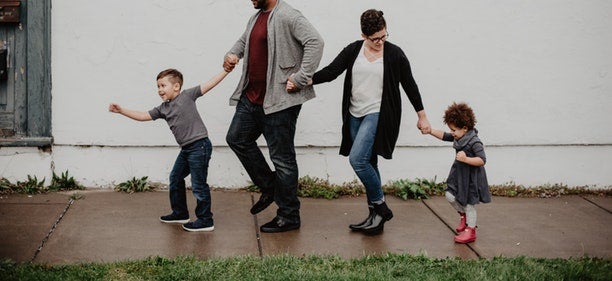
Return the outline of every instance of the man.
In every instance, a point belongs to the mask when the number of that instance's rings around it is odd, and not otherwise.
[[[299,200],[297,196],[298,174],[294,143],[297,118],[301,109],[301,104],[315,97],[314,89],[307,85],[317,68],[322,56],[324,43],[317,31],[300,12],[281,0],[252,0],[255,9],[259,10],[248,22],[246,30],[225,57],[223,67],[229,71],[237,64],[240,58],[244,59],[242,76],[236,90],[230,98],[230,105],[236,105],[236,110],[225,140],[236,154],[255,185],[261,189],[262,195],[250,210],[252,214],[257,214],[274,202],[278,205],[277,215],[273,220],[261,226],[261,232],[283,232],[300,228]],[[266,140],[274,171],[269,166],[256,142],[262,134]],[[288,93],[286,89],[287,80],[296,85],[296,89]]]

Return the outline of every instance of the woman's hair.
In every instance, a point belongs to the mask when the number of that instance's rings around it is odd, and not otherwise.
[[[361,30],[364,35],[369,36],[381,30],[386,27],[386,22],[383,16],[383,12],[378,10],[373,9],[369,9],[362,13],[361,18]]]
[[[476,119],[472,109],[465,103],[455,103],[455,102],[447,108],[444,114],[444,123],[448,125],[451,124],[459,128],[467,127],[468,130],[472,130],[476,123]]]
[[[170,68],[172,69],[167,69],[162,71],[157,75],[157,79],[155,80],[158,80],[165,77],[169,77],[169,80],[173,83],[178,83],[182,88],[183,82],[183,76],[181,72],[175,69]]]

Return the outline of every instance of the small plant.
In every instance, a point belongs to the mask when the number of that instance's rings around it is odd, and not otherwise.
[[[298,196],[303,197],[333,199],[338,198],[341,196],[355,196],[366,193],[364,187],[355,180],[351,182],[340,185],[330,184],[329,181],[314,177],[305,176],[298,180]]]
[[[260,191],[258,186],[253,184],[250,185],[245,188],[245,189],[250,192],[256,192]]]
[[[433,195],[439,195],[443,194],[446,186],[444,182],[436,183],[435,177],[433,180],[421,179],[416,178],[414,181],[408,180],[400,180],[392,182],[388,185],[383,188],[387,193],[394,194],[398,197],[404,200],[413,199],[426,199]]]
[[[518,185],[512,182],[501,185],[490,185],[491,194],[495,196],[514,197],[537,198],[544,198],[559,197],[565,195],[585,195],[608,196],[612,196],[612,189],[590,189],[584,186],[571,188],[563,184],[549,184],[537,186],[526,187],[522,185]]]
[[[338,198],[341,196],[357,196],[365,193],[364,187],[355,180],[351,182],[340,185],[331,184],[326,180],[314,177],[306,176],[298,179],[298,188],[297,192],[299,197],[319,198],[332,199]],[[252,184],[244,188],[250,192],[259,192],[260,190],[258,186]]]
[[[115,187],[115,190],[130,193],[139,192],[150,191],[154,189],[154,188],[149,185],[147,181],[149,177],[145,176],[139,179],[135,177],[127,181],[123,182],[119,184]]]
[[[16,188],[18,193],[33,194],[37,194],[47,192],[48,189],[44,186],[45,178],[44,178],[40,181],[38,181],[37,177],[28,175],[27,177],[27,181],[23,182],[18,181],[16,184]]]
[[[82,199],[85,197],[84,195],[78,192],[73,193],[70,197],[70,199],[74,200],[74,201]]]
[[[51,191],[58,191],[77,190],[81,190],[85,189],[85,187],[77,183],[75,179],[73,177],[69,177],[68,172],[69,171],[66,171],[60,175],[62,176],[57,176],[55,172],[53,172],[51,183],[49,187],[50,192]]]
[[[316,178],[312,178],[308,176],[304,176],[298,180],[298,196],[303,197],[320,198],[331,199],[338,198],[339,194],[335,190],[334,186],[330,184],[327,180]]]
[[[345,183],[338,187],[338,189],[341,195],[346,196],[358,196],[366,193],[365,188],[361,183],[359,183],[357,179],[355,179],[350,182],[346,183]]]
[[[7,194],[12,193],[15,188],[15,185],[11,183],[8,179],[2,178],[0,178],[0,194]]]

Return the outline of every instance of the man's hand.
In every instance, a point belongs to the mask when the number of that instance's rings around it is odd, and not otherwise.
[[[225,56],[224,60],[223,67],[226,72],[231,72],[239,61],[239,58],[234,54],[229,54]]]

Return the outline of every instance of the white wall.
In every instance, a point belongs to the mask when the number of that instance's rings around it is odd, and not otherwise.
[[[609,126],[612,115],[612,1],[527,0],[503,1],[407,1],[403,0],[369,1],[287,0],[290,4],[299,9],[321,33],[326,43],[322,65],[328,64],[347,43],[360,39],[359,16],[367,8],[384,10],[391,41],[402,47],[409,59],[432,126],[444,129],[441,117],[446,106],[454,101],[466,101],[475,109],[481,138],[487,146],[488,159],[487,168],[490,183],[500,184],[510,181],[525,185],[554,184],[612,186],[612,174],[603,168],[612,158],[612,131]],[[53,167],[58,173],[67,170],[86,185],[103,186],[144,175],[165,183],[178,149],[164,121],[141,123],[107,112],[108,102],[115,102],[132,109],[148,110],[161,102],[156,94],[155,77],[160,70],[173,66],[184,73],[186,87],[205,81],[220,70],[223,56],[244,30],[247,19],[255,11],[247,0],[137,0],[127,1],[59,0],[52,3],[52,127],[55,143],[52,154],[29,148],[0,148],[0,175],[12,179],[22,179],[29,175],[49,176]],[[352,180],[354,176],[345,158],[338,156],[342,78],[317,87],[317,98],[305,104],[300,115],[296,139],[301,174],[325,178],[338,183]],[[403,125],[393,161],[380,161],[384,180],[407,178],[432,178],[445,179],[453,154],[449,145],[420,134],[415,127],[416,117],[408,100],[404,99]],[[228,106],[228,97],[237,84],[241,69],[237,68],[220,85],[198,101],[199,109],[208,128],[214,149],[209,181],[214,186],[242,186],[249,180],[236,158],[226,145],[225,134],[234,109]]]

